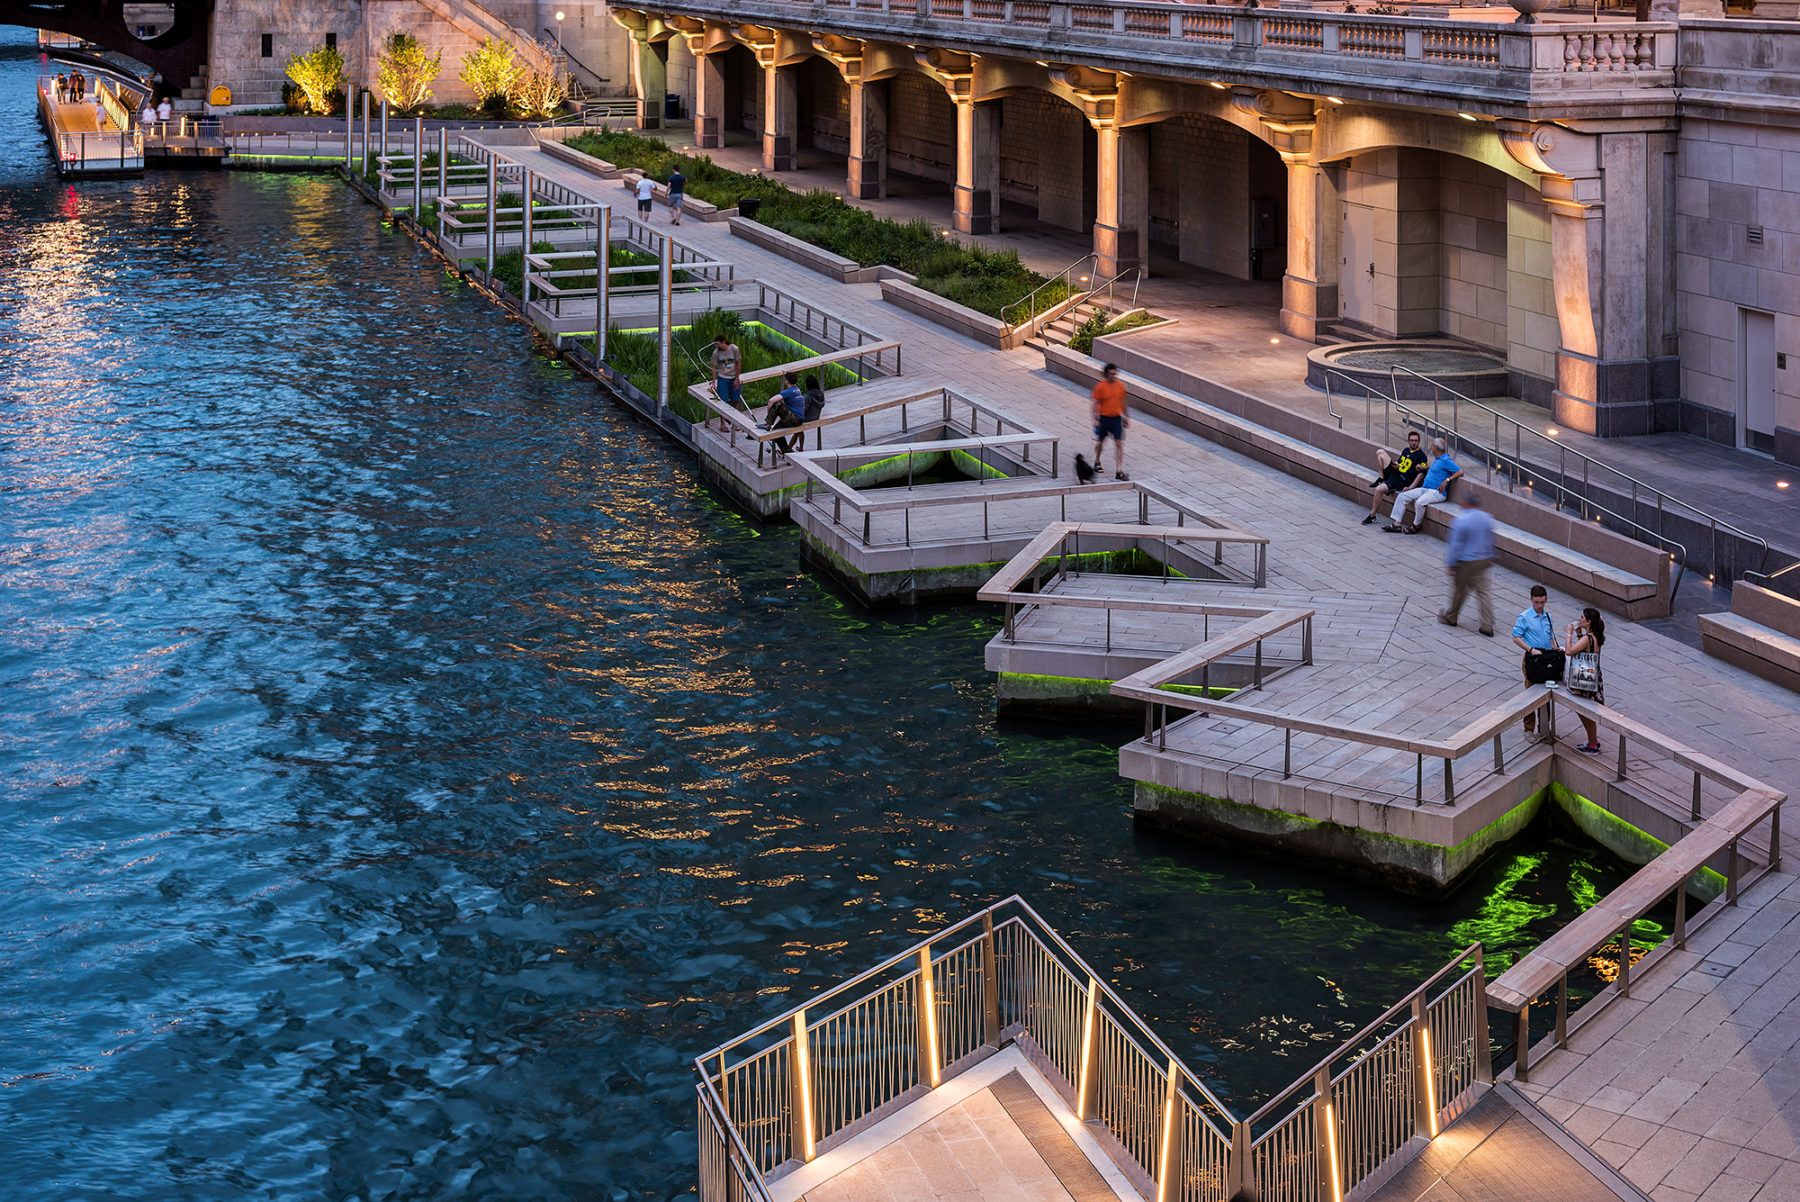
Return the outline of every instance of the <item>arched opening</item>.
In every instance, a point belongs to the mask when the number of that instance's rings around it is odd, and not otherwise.
[[[1272,147],[1234,124],[1206,114],[1178,113],[1159,120],[1148,126],[1149,249],[1152,260],[1187,265],[1237,280],[1279,281],[1286,269],[1287,224],[1287,169]]]
[[[1348,326],[1384,337],[1449,337],[1503,355],[1520,393],[1548,404],[1560,338],[1553,293],[1549,212],[1538,191],[1526,183],[1477,160],[1442,151],[1407,146],[1362,151],[1333,165],[1340,198],[1340,316]]]

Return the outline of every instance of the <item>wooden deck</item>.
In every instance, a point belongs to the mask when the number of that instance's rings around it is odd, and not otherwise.
[[[946,1198],[962,1202],[1140,1202],[1141,1197],[1072,1114],[1066,1103],[1017,1049],[1008,1049],[789,1175],[770,1181],[774,1202],[920,1202]]]

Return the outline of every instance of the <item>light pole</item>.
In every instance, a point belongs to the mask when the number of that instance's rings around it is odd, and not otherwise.
[[[554,15],[556,24],[557,46],[557,66],[566,79],[569,75],[566,58],[563,48],[562,33],[565,11],[558,9]]]

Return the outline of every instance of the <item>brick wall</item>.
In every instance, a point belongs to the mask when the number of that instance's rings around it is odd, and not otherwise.
[[[844,155],[849,154],[850,100],[849,86],[836,66],[826,59],[815,56],[798,65],[798,121],[800,144]]]
[[[1506,281],[1507,319],[1506,349],[1509,366],[1548,381],[1555,381],[1555,353],[1560,344],[1560,328],[1556,314],[1552,280],[1552,252],[1548,209],[1537,189],[1510,177],[1507,181],[1507,274]]]
[[[953,183],[955,176],[956,115],[954,106],[942,85],[921,72],[903,71],[892,80],[888,129],[889,169],[928,179]]]

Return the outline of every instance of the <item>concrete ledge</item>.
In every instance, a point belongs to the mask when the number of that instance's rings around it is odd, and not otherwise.
[[[571,166],[585,173],[601,179],[618,179],[623,173],[620,168],[567,146],[561,141],[544,139],[539,141],[538,146],[548,157]]]
[[[1139,409],[1342,498],[1366,506],[1376,443],[1154,360],[1126,346],[1108,346],[1108,354],[1121,365],[1133,404]],[[1501,564],[1635,621],[1670,613],[1670,562],[1668,554],[1574,517],[1465,478],[1455,489],[1476,489],[1495,520],[1521,537],[1496,539]],[[1088,386],[1098,379],[1102,361],[1064,347],[1046,346],[1043,353],[1049,371]],[[1429,510],[1425,529],[1441,536],[1447,528],[1447,511],[1440,505]]]
[[[1708,654],[1791,690],[1800,691],[1800,641],[1733,613],[1699,615],[1699,624],[1703,650]],[[1745,587],[1741,582],[1733,589]]]
[[[1800,639],[1800,602],[1772,590],[1742,580],[1732,585],[1731,613],[1784,635]]]
[[[883,300],[888,302],[989,347],[1000,349],[1011,349],[1023,343],[1026,334],[1024,328],[1010,333],[1004,323],[899,279],[883,279],[880,284]]]
[[[866,283],[875,281],[880,271],[879,267],[863,267],[854,260],[832,253],[761,223],[739,216],[729,218],[731,233],[769,251],[842,283]]]

